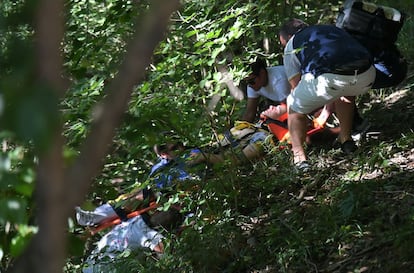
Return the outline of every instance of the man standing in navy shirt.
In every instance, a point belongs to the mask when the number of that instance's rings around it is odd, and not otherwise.
[[[352,122],[355,96],[367,92],[371,87],[375,79],[375,70],[371,55],[364,47],[345,31],[332,25],[319,25],[309,26],[304,22],[298,19],[292,19],[285,23],[279,31],[279,39],[284,48],[284,65],[287,77],[291,86],[291,92],[287,99],[289,114],[288,120],[294,161],[295,166],[300,170],[305,171],[310,168],[303,146],[306,134],[306,115],[327,104],[334,103],[336,113],[340,122],[341,131],[338,138],[341,144],[342,151],[347,154],[354,152],[357,148],[351,137]]]

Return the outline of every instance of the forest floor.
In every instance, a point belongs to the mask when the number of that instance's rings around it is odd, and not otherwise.
[[[204,215],[199,224],[183,232],[180,237],[172,240],[175,247],[164,255],[163,259],[149,262],[147,258],[140,272],[186,272],[289,273],[316,272],[343,273],[389,273],[393,272],[404,273],[414,272],[414,87],[414,74],[409,76],[405,84],[392,90],[376,90],[362,96],[358,102],[363,117],[368,119],[372,125],[365,136],[359,142],[359,151],[348,157],[343,157],[338,149],[332,148],[332,140],[309,147],[308,151],[313,167],[310,172],[303,174],[293,172],[288,151],[278,153],[262,161],[241,169],[226,169],[216,173],[198,194],[203,206],[214,212],[210,215]]]
[[[278,207],[277,216],[264,215],[260,228],[255,230],[255,241],[271,240],[279,246],[274,248],[280,262],[281,252],[290,253],[289,260],[283,259],[283,266],[266,266],[261,270],[254,270],[249,272],[408,272],[414,272],[414,117],[414,101],[413,84],[406,84],[392,90],[380,90],[372,91],[360,98],[359,107],[372,126],[360,141],[359,151],[351,157],[341,157],[335,149],[318,146],[309,148],[310,158],[314,163],[314,169],[307,174],[290,178],[290,183],[281,183],[280,187],[274,188],[271,204],[267,204],[270,210],[276,203]],[[277,225],[280,238],[269,239],[268,235],[271,230],[269,223]],[[280,165],[276,172],[283,171]],[[276,179],[276,173],[269,179]],[[414,81],[413,74],[408,80]]]

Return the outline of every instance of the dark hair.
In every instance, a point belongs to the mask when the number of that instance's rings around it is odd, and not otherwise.
[[[286,40],[290,39],[289,38],[289,36],[293,36],[296,33],[309,25],[303,21],[299,19],[293,18],[284,23],[281,27],[279,31],[279,35],[283,37]]]
[[[260,70],[262,69],[266,69],[267,65],[265,60],[258,57],[255,62],[250,64],[250,67],[253,75],[257,75],[256,76],[260,74]]]
[[[161,155],[163,153],[168,153],[172,151],[185,149],[183,143],[179,142],[175,143],[171,143],[159,144],[154,145],[154,151],[157,155]]]

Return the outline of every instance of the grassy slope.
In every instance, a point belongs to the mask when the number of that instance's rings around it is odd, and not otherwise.
[[[372,123],[371,136],[361,142],[360,151],[351,158],[341,157],[336,149],[323,149],[317,146],[310,149],[311,157],[318,168],[305,176],[299,177],[284,170],[281,163],[274,175],[270,175],[266,179],[274,182],[268,192],[261,192],[260,196],[268,196],[266,200],[261,200],[263,204],[262,211],[266,211],[261,223],[252,231],[257,242],[255,246],[257,252],[251,256],[265,257],[262,261],[270,261],[278,265],[260,272],[414,272],[414,228],[414,118],[413,74],[401,87],[391,90],[374,91],[360,99],[364,114]],[[264,247],[269,249],[269,244],[273,246],[273,253],[257,250]],[[281,173],[286,175],[284,179],[279,178]]]
[[[203,213],[194,229],[188,228],[176,239],[172,251],[168,250],[161,263],[152,268],[146,263],[147,271],[171,272],[172,268],[178,272],[354,272],[414,272],[414,184],[414,118],[414,95],[412,89],[414,78],[411,74],[402,86],[393,90],[372,91],[360,99],[360,108],[372,123],[371,136],[360,142],[360,151],[351,157],[342,157],[338,149],[331,148],[331,142],[309,148],[310,159],[315,163],[316,169],[305,175],[299,175],[292,171],[289,152],[282,150],[253,165],[240,168],[217,168],[214,174],[192,199],[202,201],[201,209]]]
[[[406,82],[394,90],[372,91],[360,99],[360,108],[372,123],[371,136],[360,143],[360,151],[352,157],[342,157],[337,149],[331,148],[331,142],[309,148],[310,157],[317,168],[304,176],[292,172],[289,152],[283,150],[253,165],[242,168],[218,168],[212,178],[193,196],[193,200],[200,201],[202,214],[197,225],[184,231],[180,237],[172,240],[173,248],[167,247],[167,251],[161,260],[129,260],[130,264],[123,263],[135,271],[139,266],[142,272],[257,272],[414,272],[414,164],[414,106],[414,75],[410,74]]]
[[[338,149],[331,148],[331,142],[309,148],[310,159],[315,163],[315,170],[303,176],[293,172],[290,162],[290,153],[285,150],[278,152],[262,161],[241,169],[235,168],[222,168],[214,173],[214,177],[205,184],[202,209],[208,213],[202,215],[204,220],[211,213],[209,225],[202,221],[198,229],[187,229],[178,240],[178,245],[167,259],[171,258],[168,269],[172,266],[181,272],[190,272],[184,264],[189,265],[194,272],[384,272],[414,272],[414,162],[414,109],[413,76],[411,73],[406,82],[394,90],[372,91],[360,99],[360,108],[372,124],[371,135],[361,142],[359,152],[350,157],[342,157]]]

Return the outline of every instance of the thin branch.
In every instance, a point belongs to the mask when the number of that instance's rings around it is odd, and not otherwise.
[[[88,189],[92,179],[96,176],[101,168],[104,158],[108,151],[116,129],[120,125],[123,115],[126,110],[133,89],[144,77],[146,69],[150,63],[154,50],[159,43],[164,37],[171,14],[179,8],[179,0],[169,1],[158,0],[151,2],[152,6],[141,22],[136,25],[137,32],[129,47],[123,63],[117,76],[107,90],[108,95],[102,103],[100,114],[94,122],[92,127],[91,132],[85,141],[79,157],[72,167],[68,171],[66,178],[66,184],[71,185],[68,189],[68,198],[72,199],[67,201],[73,205],[80,203]]]

